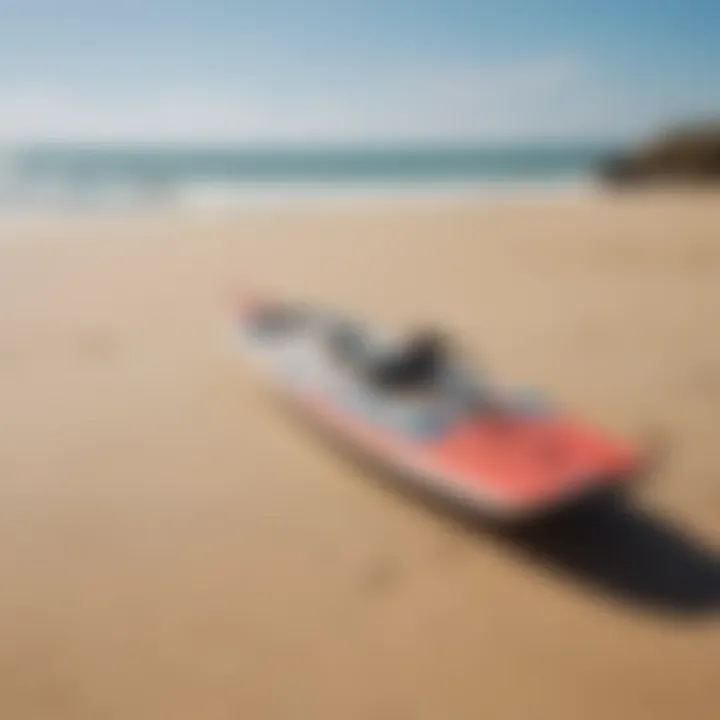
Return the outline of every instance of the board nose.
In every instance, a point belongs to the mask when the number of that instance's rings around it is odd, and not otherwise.
[[[238,298],[236,296],[235,304],[236,312],[241,319],[246,319],[260,312],[266,303],[261,298],[259,295],[250,291],[241,293]]]

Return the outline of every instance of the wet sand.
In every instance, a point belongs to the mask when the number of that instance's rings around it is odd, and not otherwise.
[[[709,195],[384,202],[298,206],[209,215],[0,221],[0,715],[8,720],[191,719],[434,720],[438,718],[649,720],[714,717],[720,702],[720,455],[717,430],[720,413],[720,199]],[[617,433],[653,439],[664,453],[627,507],[598,507],[590,514],[503,536],[389,490],[379,477],[327,448],[268,399],[238,353],[229,315],[233,295],[246,285],[323,301],[392,325],[430,319],[444,324],[499,377],[543,387],[564,405]]]

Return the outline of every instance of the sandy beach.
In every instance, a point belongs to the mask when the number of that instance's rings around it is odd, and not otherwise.
[[[0,716],[9,720],[230,720],[423,720],[485,718],[496,720],[712,720],[720,705],[720,449],[720,199],[716,193],[611,196],[589,194],[563,197],[309,203],[226,212],[0,220]],[[616,433],[657,443],[664,457],[626,509],[501,537],[392,492],[372,474],[330,450],[271,402],[239,353],[232,327],[232,299],[247,286],[323,302],[395,327],[429,320],[442,324],[497,377],[541,387],[564,406]]]

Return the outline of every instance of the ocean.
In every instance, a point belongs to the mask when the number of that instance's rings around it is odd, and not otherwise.
[[[279,148],[131,146],[45,145],[8,149],[0,153],[0,209],[116,209],[132,207],[233,205],[256,197],[284,195],[319,195],[366,192],[373,193],[457,191],[486,192],[535,188],[561,188],[575,186],[591,178],[594,168],[612,149],[605,146],[587,144],[519,145],[504,146],[295,148]]]

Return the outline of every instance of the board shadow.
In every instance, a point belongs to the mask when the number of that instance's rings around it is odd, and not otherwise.
[[[304,426],[349,460],[380,488],[417,504],[481,538],[499,542],[526,558],[578,581],[611,599],[648,609],[684,616],[704,616],[720,609],[720,554],[696,540],[669,519],[638,505],[629,492],[605,492],[532,521],[510,525],[497,524],[474,510],[405,480],[394,471],[361,453],[317,424],[304,422]]]
[[[497,536],[525,554],[612,595],[617,599],[655,609],[686,615],[706,614],[720,609],[720,556],[691,537],[668,519],[635,504],[629,495],[611,495],[605,498],[597,498],[582,506],[567,508],[551,517],[523,526],[498,530]]]
[[[648,609],[684,616],[706,615],[720,609],[720,554],[696,540],[669,519],[640,506],[629,492],[608,492],[596,495],[535,520],[512,524],[501,524],[484,517],[476,510],[420,489],[407,486],[395,475],[386,470],[375,469],[375,477],[386,489],[425,506],[427,510],[439,514],[463,529],[479,537],[499,542],[528,559],[566,576],[612,599]]]

